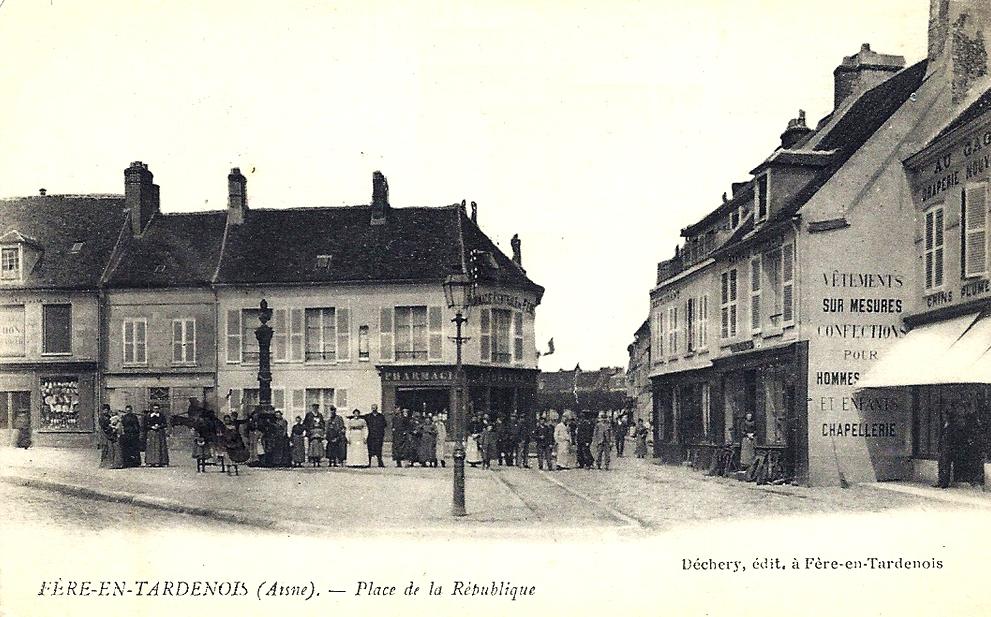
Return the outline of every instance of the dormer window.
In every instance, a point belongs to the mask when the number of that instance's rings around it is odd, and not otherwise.
[[[7,246],[0,248],[0,280],[5,281],[21,281],[22,258],[19,246]]]
[[[71,247],[69,252],[72,254],[76,254],[80,253],[84,244],[83,242],[75,242]]]
[[[731,212],[730,217],[730,226],[731,230],[735,230],[739,226],[740,222],[740,209],[736,208]]]
[[[768,175],[764,174],[757,178],[755,187],[756,199],[756,213],[755,220],[759,222],[767,218],[769,209],[768,188]]]
[[[317,259],[317,269],[325,271],[330,269],[332,264],[332,255],[318,255],[316,259]]]

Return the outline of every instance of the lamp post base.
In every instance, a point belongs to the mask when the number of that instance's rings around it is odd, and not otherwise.
[[[463,444],[458,444],[455,448],[453,453],[454,481],[452,508],[452,515],[456,517],[463,517],[467,515],[465,504],[465,462],[466,454]]]

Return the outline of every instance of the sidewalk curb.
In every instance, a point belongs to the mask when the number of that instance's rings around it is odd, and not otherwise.
[[[117,491],[99,490],[79,485],[36,478],[7,474],[0,474],[0,481],[8,484],[47,491],[84,499],[124,504],[178,514],[208,518],[216,521],[276,531],[305,531],[311,533],[326,533],[326,529],[304,522],[294,522],[290,525],[282,521],[268,518],[252,516],[240,511],[184,504],[178,501],[163,497],[142,495]]]
[[[985,509],[991,509],[991,502],[988,498],[959,494],[952,492],[947,492],[943,489],[934,489],[927,487],[908,486],[901,484],[885,482],[862,483],[862,486],[867,486],[879,491],[893,492],[905,495],[910,495],[944,503],[951,503],[961,505],[968,505]]]

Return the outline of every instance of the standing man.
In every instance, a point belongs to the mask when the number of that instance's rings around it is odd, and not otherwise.
[[[626,415],[622,414],[616,423],[614,429],[614,433],[616,446],[617,456],[622,458],[625,448],[625,442],[630,426]]]
[[[397,467],[402,467],[402,463],[407,447],[408,420],[405,410],[402,410],[397,406],[393,414],[392,427],[392,456]]]
[[[552,455],[554,447],[554,428],[544,416],[538,422],[533,431],[532,436],[533,440],[537,447],[538,465],[539,470],[543,470],[546,462],[548,472],[554,470],[554,466],[552,460]]]
[[[516,428],[517,464],[524,468],[529,468],[529,446],[533,428],[529,420],[531,416],[525,413],[518,421]]]
[[[327,438],[326,449],[327,456],[330,461],[330,466],[334,466],[343,465],[346,458],[346,429],[344,419],[337,414],[337,410],[335,406],[331,405],[329,419],[326,424],[327,425],[326,434]]]
[[[141,464],[141,427],[140,422],[131,405],[125,406],[125,412],[121,420],[122,430],[122,437],[121,439],[124,467],[139,467]]]
[[[938,477],[938,481],[936,487],[946,489],[953,483],[954,468],[952,454],[952,427],[948,411],[941,412],[941,426],[939,436]]]
[[[607,471],[609,469],[610,457],[610,453],[613,442],[612,428],[605,412],[600,412],[599,418],[594,428],[592,443],[594,449],[596,453],[596,464],[598,469],[603,469],[603,462]]]
[[[378,467],[384,467],[382,456],[382,450],[386,426],[386,420],[383,414],[380,413],[376,404],[372,404],[370,413],[364,416],[368,432],[367,443],[369,462],[369,466],[371,466],[373,457],[377,457]]]
[[[582,413],[578,422],[575,434],[578,452],[577,461],[579,468],[587,469],[591,469],[594,459],[591,449],[591,445],[594,437],[595,427],[586,413]]]

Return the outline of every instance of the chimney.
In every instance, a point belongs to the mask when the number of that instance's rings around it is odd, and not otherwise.
[[[248,209],[246,187],[246,177],[241,173],[239,167],[232,168],[228,176],[228,219],[231,225],[239,225],[245,222]]]
[[[511,240],[512,255],[512,259],[514,263],[522,268],[521,251],[521,241],[518,234],[514,234]]]
[[[905,66],[905,58],[901,56],[882,54],[872,51],[868,43],[864,43],[857,54],[845,57],[842,62],[834,71],[834,109],[839,107],[845,102],[871,89],[886,80]]]
[[[378,225],[385,224],[387,219],[390,207],[388,193],[388,185],[386,177],[379,171],[375,171],[372,178],[373,184],[371,211],[371,225]]]
[[[813,131],[806,126],[806,115],[804,110],[800,110],[797,118],[789,120],[786,130],[780,135],[781,143],[782,149],[790,149]]]
[[[477,225],[478,221],[477,220],[477,204],[474,200],[471,203],[471,217],[470,217],[472,222]]]
[[[46,188],[40,188],[39,191],[39,195],[42,196],[46,196],[47,192]]]
[[[144,231],[151,220],[159,211],[160,202],[159,197],[159,186],[153,183],[153,174],[148,169],[147,165],[139,161],[134,161],[125,171],[125,204],[130,214],[133,235],[138,236]]]
[[[988,52],[985,32],[991,28],[991,3],[986,0],[930,0],[930,6],[927,77],[939,72],[943,72],[942,81],[951,87],[952,101],[955,106],[965,100],[975,82],[988,75]]]

